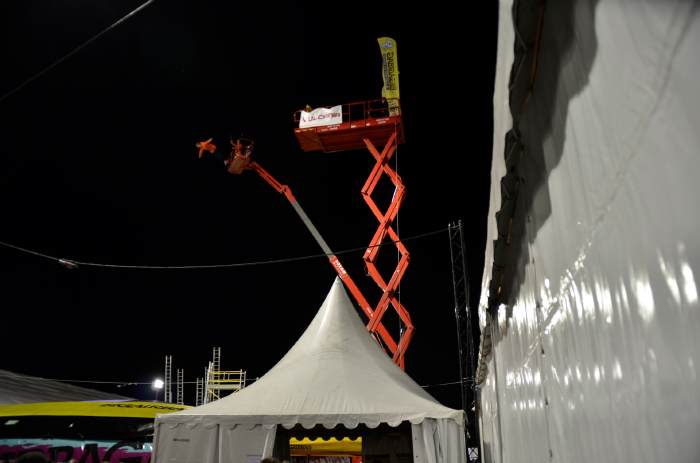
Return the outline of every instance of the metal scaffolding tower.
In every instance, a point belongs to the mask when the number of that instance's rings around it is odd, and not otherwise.
[[[208,403],[221,398],[225,395],[225,392],[236,392],[245,387],[246,381],[246,371],[242,370],[233,370],[223,371],[220,369],[221,361],[221,347],[213,347],[213,359],[210,361],[205,374],[203,403]]]
[[[466,436],[466,442],[470,461],[480,461],[478,450],[480,446],[476,415],[475,366],[475,359],[471,310],[469,304],[469,281],[462,220],[449,225],[450,250],[452,265],[453,286],[459,357],[459,368],[461,383],[461,393],[462,407],[467,417]]]

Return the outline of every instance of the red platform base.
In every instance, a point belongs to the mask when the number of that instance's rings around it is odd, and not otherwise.
[[[295,135],[302,150],[306,152],[314,151],[331,152],[366,149],[364,139],[368,139],[376,146],[384,146],[392,135],[396,134],[398,143],[404,143],[404,133],[401,115],[389,116],[385,101],[376,100],[374,101],[354,103],[343,105],[343,123],[334,125],[306,128],[294,128]],[[300,111],[294,114],[295,121],[298,125]]]

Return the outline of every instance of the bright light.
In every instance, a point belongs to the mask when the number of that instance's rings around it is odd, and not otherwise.
[[[164,387],[164,383],[163,380],[159,379],[155,379],[152,384],[153,389],[154,389],[158,390],[163,388]]]
[[[695,304],[698,300],[698,296],[697,289],[695,285],[693,272],[690,266],[685,262],[681,262],[681,271],[683,276],[684,282],[683,286],[685,295],[687,300],[689,304]]]

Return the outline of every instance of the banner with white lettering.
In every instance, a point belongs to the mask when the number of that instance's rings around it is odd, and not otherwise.
[[[302,110],[300,114],[299,128],[305,128],[322,126],[333,125],[342,123],[342,105],[338,105],[331,108],[316,108],[309,112]]]

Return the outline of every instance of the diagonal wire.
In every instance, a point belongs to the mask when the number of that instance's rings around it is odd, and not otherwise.
[[[52,69],[80,51],[81,50],[102,36],[141,11],[156,0],[147,0],[147,1],[106,28],[78,46],[68,53],[44,68],[24,81],[16,87],[3,95],[0,99],[0,103]]]
[[[422,388],[426,388],[433,387],[441,386],[458,385],[463,383],[468,384],[474,382],[466,378],[462,381],[454,381],[435,384],[421,385]]]

